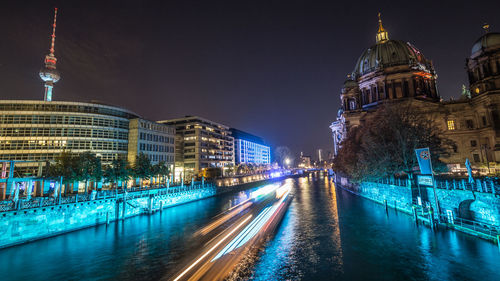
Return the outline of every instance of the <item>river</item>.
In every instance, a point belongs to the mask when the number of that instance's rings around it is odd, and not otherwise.
[[[496,244],[450,230],[431,231],[428,227],[415,225],[410,216],[391,210],[386,212],[384,207],[368,200],[360,198],[334,186],[328,178],[319,173],[298,179],[288,179],[293,185],[294,198],[276,234],[260,252],[251,272],[250,280],[483,280],[500,280],[500,251]],[[0,250],[0,280],[155,280],[174,274],[181,264],[192,257],[192,252],[201,247],[203,242],[195,238],[194,233],[209,222],[215,215],[228,208],[240,194],[227,194],[167,209],[160,213],[139,216],[118,222],[86,229],[18,246]]]

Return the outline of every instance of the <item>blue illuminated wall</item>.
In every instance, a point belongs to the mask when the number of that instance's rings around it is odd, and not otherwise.
[[[242,163],[261,164],[270,164],[270,147],[264,145],[241,139],[235,139],[236,157],[236,164]]]
[[[266,145],[263,139],[259,137],[250,134],[236,129],[231,129],[232,135],[234,137],[235,145],[235,163],[238,164],[242,163],[257,164],[271,164],[270,151],[270,146]]]

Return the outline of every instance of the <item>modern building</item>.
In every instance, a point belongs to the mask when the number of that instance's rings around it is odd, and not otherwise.
[[[239,164],[243,163],[248,164],[261,164],[268,165],[271,163],[270,146],[266,145],[264,140],[262,138],[233,128],[230,128],[231,132],[234,139],[235,147],[235,164]]]
[[[175,147],[174,143],[175,139],[175,127],[143,119],[137,118],[129,121],[128,163],[134,164],[137,156],[142,153],[148,156],[152,163],[155,164],[162,162],[166,163],[170,168],[172,172],[174,168],[174,157]]]
[[[60,74],[56,69],[55,46],[56,8],[54,19],[50,52],[45,58],[45,65],[40,72],[40,76],[45,83],[44,100],[0,100],[0,160],[6,161],[11,160],[26,161],[16,164],[16,177],[28,174],[39,175],[42,166],[48,161],[53,161],[64,151],[69,151],[77,154],[89,151],[99,156],[104,165],[111,163],[115,159],[129,159],[133,161],[138,153],[143,152],[149,156],[153,163],[164,161],[172,165],[174,161],[174,128],[169,126],[142,119],[135,113],[120,107],[93,102],[53,101],[53,85],[60,79]]]
[[[408,103],[420,112],[422,117],[435,120],[436,127],[441,129],[445,137],[454,141],[456,145],[449,149],[450,156],[442,159],[453,170],[463,170],[466,158],[469,158],[475,168],[484,169],[494,166],[500,161],[500,34],[488,31],[473,43],[470,57],[466,59],[466,67],[469,78],[469,89],[464,91],[458,100],[442,101],[438,93],[436,85],[437,76],[432,63],[412,44],[399,40],[391,40],[379,17],[379,27],[376,36],[376,44],[368,48],[358,59],[353,72],[349,74],[340,95],[342,105],[337,114],[337,119],[330,126],[334,142],[334,155],[338,153],[341,143],[350,129],[359,125],[371,115],[372,110],[381,105]]]
[[[175,146],[175,180],[182,178],[189,179],[196,176],[205,169],[210,168],[219,168],[223,169],[234,164],[234,139],[231,135],[229,127],[207,119],[195,116],[185,116],[187,117],[176,119],[157,121],[160,123],[174,126],[176,131]]]
[[[122,108],[94,103],[71,102],[61,101],[9,100],[0,100],[0,160],[48,161],[55,160],[62,151],[68,151],[79,153],[91,151],[100,157],[103,163],[108,163],[115,159],[122,158],[127,159],[129,119],[139,117],[134,113]]]
[[[310,168],[312,167],[311,162],[312,164],[311,157],[311,156],[304,155],[301,151],[300,160],[300,161],[298,165],[299,168]]]

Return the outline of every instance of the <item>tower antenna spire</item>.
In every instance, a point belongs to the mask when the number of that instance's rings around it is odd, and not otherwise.
[[[53,57],[54,56],[55,46],[55,40],[56,36],[55,33],[56,29],[57,11],[58,11],[57,6],[54,10],[54,14],[53,29],[51,37],[51,44],[50,53]]]
[[[44,99],[46,101],[52,101],[52,89],[54,85],[60,78],[60,74],[56,68],[57,59],[55,56],[55,37],[57,13],[58,9],[56,7],[54,10],[54,18],[51,39],[50,51],[48,55],[45,56],[44,67],[40,70],[39,74],[41,79],[45,82],[45,86]]]

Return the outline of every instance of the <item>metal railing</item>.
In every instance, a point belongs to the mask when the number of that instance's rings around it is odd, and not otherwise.
[[[440,189],[455,190],[466,190],[484,193],[489,193],[493,194],[500,195],[500,184],[496,180],[492,179],[475,179],[474,182],[470,183],[465,179],[435,179],[436,188]],[[411,187],[411,182],[406,178],[383,178],[374,182],[376,183],[399,186],[404,187]]]
[[[126,199],[126,200],[152,196],[174,196],[185,195],[204,190],[209,191],[216,191],[216,186],[212,183],[205,183],[203,184],[191,184],[180,186],[173,186],[167,187],[163,186],[157,187],[135,187],[127,189],[122,189],[98,191],[94,194],[77,194],[63,195],[58,198],[56,197],[33,197],[29,199],[20,199],[16,201],[8,200],[0,201],[0,212],[12,211],[54,206],[64,204],[68,204],[113,198],[116,199]]]
[[[497,226],[486,223],[470,220],[462,218],[453,218],[451,221],[447,216],[441,215],[441,221],[447,222],[449,224],[463,228],[464,228],[487,235],[493,238],[496,238],[499,234],[500,236],[500,228]]]
[[[490,236],[490,238],[496,238],[500,233],[500,227],[496,225],[489,224],[484,222],[476,221],[453,216],[451,217],[442,213],[438,216],[440,217],[440,222],[445,223],[455,228],[459,227],[463,229],[467,229],[472,231],[481,233],[485,235]],[[416,214],[419,220],[423,221],[430,222],[430,215],[432,214],[429,210],[431,209],[421,206],[417,205],[415,201],[413,206],[416,210]]]

